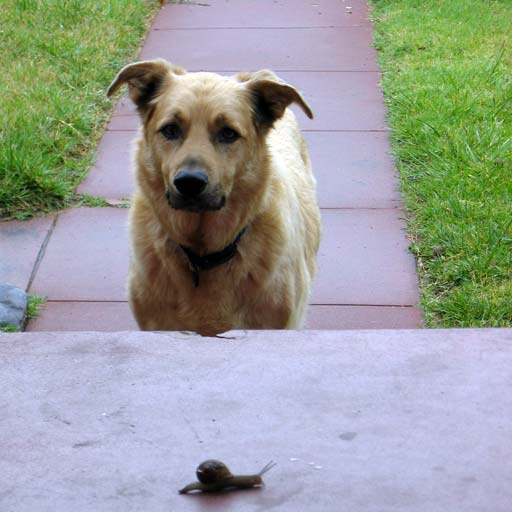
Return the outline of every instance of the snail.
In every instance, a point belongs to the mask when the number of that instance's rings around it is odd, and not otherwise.
[[[214,492],[229,488],[247,489],[256,486],[260,486],[263,484],[262,475],[268,471],[276,465],[272,460],[262,468],[259,473],[251,475],[233,475],[225,464],[218,460],[211,459],[203,462],[197,467],[196,474],[199,482],[192,483],[179,490],[180,495],[196,490],[204,492]]]

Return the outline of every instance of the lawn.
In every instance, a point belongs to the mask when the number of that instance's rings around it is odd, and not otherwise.
[[[383,72],[383,87],[389,112],[393,150],[399,170],[412,241],[411,248],[417,258],[422,290],[422,299],[427,325],[432,327],[493,326],[512,326],[512,21],[512,1],[440,0],[372,0],[373,16],[377,32],[375,42]]]
[[[105,97],[106,88],[121,66],[134,59],[145,34],[149,22],[157,7],[157,0],[3,0],[1,4],[0,59],[2,63],[0,115],[0,218],[24,218],[89,199],[75,196],[74,190],[90,166],[94,151],[112,107],[112,102]]]

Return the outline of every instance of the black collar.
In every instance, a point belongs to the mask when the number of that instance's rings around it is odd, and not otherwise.
[[[245,227],[238,235],[233,242],[220,251],[200,256],[189,248],[185,246],[181,245],[180,246],[188,258],[192,268],[193,285],[197,288],[199,285],[199,272],[208,270],[224,264],[233,258],[237,252],[237,247],[239,242],[246,230]]]

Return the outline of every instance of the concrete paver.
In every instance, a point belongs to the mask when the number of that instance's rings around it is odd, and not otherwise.
[[[317,182],[317,192],[320,208],[396,208],[402,204],[393,162],[387,152],[389,148],[388,134],[380,132],[304,131],[304,136],[308,146],[313,167]]]
[[[118,208],[76,208],[60,214],[42,262],[29,292],[45,296],[50,300],[69,301],[126,301],[125,282],[128,270],[129,258],[129,248],[127,222],[128,209]]]
[[[334,210],[322,210],[322,218],[323,234],[319,252],[318,265],[319,269],[312,296],[311,304],[376,305],[415,305],[419,301],[414,258],[407,250],[407,241],[401,232],[405,226],[401,219],[402,213],[396,209],[354,209]]]
[[[277,72],[290,70],[311,71],[378,71],[375,49],[370,46],[372,39],[372,27],[356,27],[342,29],[336,28],[254,29],[241,28],[237,29],[169,30],[155,30],[150,32],[141,54],[141,59],[150,59],[159,56],[177,64],[191,71],[199,71],[208,70],[237,72],[243,70],[271,69]],[[236,42],[235,44],[226,44],[226,40]]]
[[[352,0],[347,5],[344,1],[320,0],[303,1],[291,0],[269,0],[217,1],[208,2],[184,3],[177,5],[165,5],[155,20],[153,29],[160,30],[176,28],[187,29],[199,29],[211,27],[224,28],[263,28],[332,27],[350,27],[366,25],[370,26],[368,6],[364,0]]]
[[[55,216],[48,216],[24,221],[13,221],[0,223],[0,283],[11,284],[20,288],[26,291],[41,249],[52,227]]]
[[[387,131],[386,116],[383,97],[380,88],[380,74],[375,72],[280,72],[279,76],[299,89],[311,104],[316,118],[311,121],[303,115],[297,107],[293,106],[302,129],[307,130],[380,131]]]
[[[106,131],[97,150],[95,163],[87,176],[77,189],[77,193],[110,198],[120,199],[130,196],[134,190],[134,180],[132,160],[133,142],[137,132],[123,131]]]

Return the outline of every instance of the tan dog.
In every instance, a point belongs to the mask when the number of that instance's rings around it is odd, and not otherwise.
[[[204,335],[213,335],[232,329],[267,329],[300,328],[316,269],[316,257],[320,236],[320,216],[316,201],[315,183],[306,147],[293,113],[287,107],[295,101],[310,118],[314,115],[301,95],[270,72],[242,73],[231,78],[211,73],[189,73],[162,60],[137,62],[122,69],[109,88],[109,96],[125,83],[144,123],[136,154],[136,175],[137,187],[131,212],[132,253],[129,280],[130,305],[140,327],[145,330],[192,330]]]

